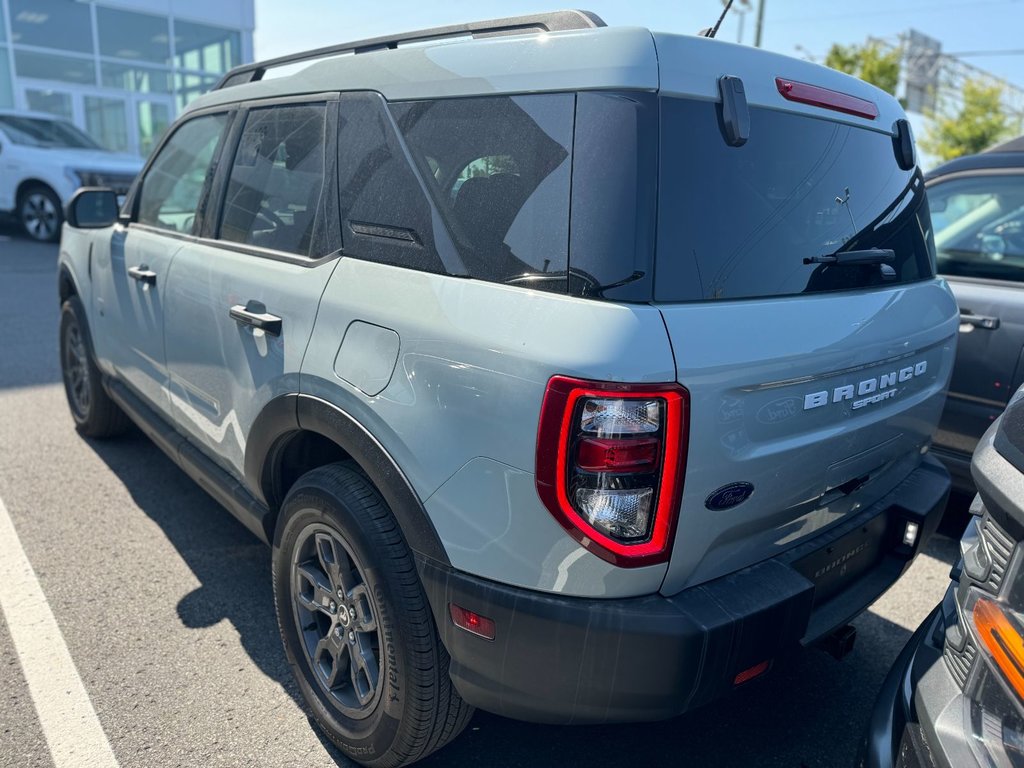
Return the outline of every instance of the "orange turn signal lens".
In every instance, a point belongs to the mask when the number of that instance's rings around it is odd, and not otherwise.
[[[1024,701],[1024,640],[1019,631],[996,602],[986,598],[979,598],[973,609],[973,620],[983,644],[1019,698]]]

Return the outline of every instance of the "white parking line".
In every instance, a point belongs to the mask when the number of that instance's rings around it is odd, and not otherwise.
[[[65,643],[62,635],[32,567],[22,547],[7,509],[0,498],[0,609],[5,617],[43,732],[56,768],[117,768],[117,762]]]

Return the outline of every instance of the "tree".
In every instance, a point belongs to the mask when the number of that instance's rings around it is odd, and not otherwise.
[[[833,44],[827,54],[824,62],[826,66],[857,77],[890,93],[895,94],[900,72],[901,51],[897,48],[885,50],[877,43],[870,41],[862,45],[849,45]]]
[[[1020,127],[1019,121],[1012,119],[1003,105],[1003,88],[997,84],[988,84],[979,80],[966,80],[963,86],[961,107],[956,111],[952,111],[947,107],[934,114],[929,115],[930,121],[920,142],[923,150],[945,161],[964,155],[977,153],[1016,133]]]

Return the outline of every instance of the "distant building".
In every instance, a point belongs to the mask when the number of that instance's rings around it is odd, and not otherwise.
[[[47,112],[67,117],[106,147],[144,155],[183,106],[210,87],[232,66],[251,60],[255,0],[5,0],[0,0],[0,106]]]

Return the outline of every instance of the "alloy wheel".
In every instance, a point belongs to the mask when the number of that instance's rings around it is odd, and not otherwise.
[[[56,207],[48,196],[41,192],[32,192],[22,202],[22,221],[26,231],[33,238],[37,240],[50,240],[55,236],[59,223],[59,213]]]
[[[357,719],[366,718],[373,710],[381,693],[381,645],[376,605],[365,580],[363,567],[337,532],[325,525],[310,525],[299,535],[291,568],[291,598],[301,645],[307,663],[321,690],[344,715]]]
[[[73,322],[67,326],[64,349],[64,362],[63,371],[66,387],[73,405],[78,415],[83,419],[87,416],[91,402],[91,387],[88,372],[88,355],[82,333],[77,322]]]

